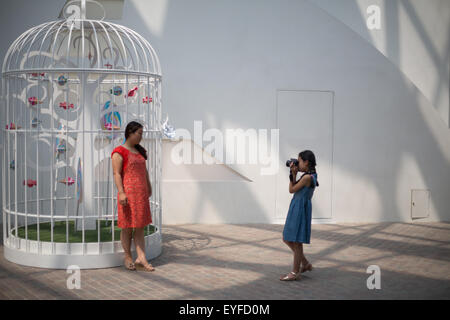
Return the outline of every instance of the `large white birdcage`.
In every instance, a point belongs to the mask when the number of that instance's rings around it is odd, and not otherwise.
[[[80,17],[44,23],[27,31],[14,41],[7,52],[2,68],[3,90],[2,118],[4,134],[4,147],[2,175],[3,191],[3,231],[4,255],[10,261],[25,265],[50,268],[65,268],[70,265],[77,265],[81,268],[96,268],[116,266],[123,263],[123,253],[117,223],[117,191],[113,178],[111,155],[113,149],[124,142],[124,130],[127,123],[133,120],[143,124],[144,134],[141,143],[148,151],[147,165],[153,192],[149,199],[153,223],[145,228],[146,255],[149,260],[161,253],[161,160],[163,128],[161,122],[161,72],[158,58],[153,48],[141,35],[123,26],[101,20],[88,20],[83,11]]]

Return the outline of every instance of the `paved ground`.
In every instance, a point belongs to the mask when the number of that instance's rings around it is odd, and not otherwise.
[[[254,224],[248,225],[189,225],[163,226],[163,254],[151,262],[158,270],[153,273],[130,272],[121,267],[81,271],[81,289],[67,290],[66,281],[69,275],[63,270],[54,270],[24,267],[6,261],[3,255],[3,246],[0,247],[0,299],[276,299],[450,299],[450,223],[420,223],[344,224],[312,225],[312,243],[305,246],[306,255],[316,269],[305,274],[300,282],[281,282],[278,277],[283,273],[290,271],[292,256],[289,248],[282,243],[281,236],[283,226]],[[369,290],[366,285],[369,275],[366,271],[369,265],[378,265],[381,270],[381,290]]]

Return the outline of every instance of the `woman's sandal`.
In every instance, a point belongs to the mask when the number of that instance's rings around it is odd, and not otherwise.
[[[297,273],[291,272],[290,273],[279,279],[282,281],[294,281],[300,279],[301,279],[300,272]],[[294,276],[291,276],[292,275]]]
[[[132,261],[125,259],[124,264],[125,268],[128,270],[135,271],[136,269],[135,265]]]
[[[135,266],[137,271],[151,272],[155,271],[155,269],[150,263],[148,266],[144,266],[143,264],[136,262],[135,261]]]
[[[307,265],[301,268],[301,273],[303,273],[307,271],[312,271],[313,267],[311,263],[308,263]]]

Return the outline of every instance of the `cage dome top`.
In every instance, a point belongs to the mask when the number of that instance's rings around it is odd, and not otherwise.
[[[81,4],[81,11],[78,11],[79,15],[72,15],[63,19],[41,24],[26,31],[14,41],[8,50],[3,63],[2,69],[3,75],[32,72],[92,72],[121,73],[161,77],[161,71],[158,57],[149,42],[136,32],[124,26],[100,20],[90,20],[85,18],[85,1],[72,1]]]

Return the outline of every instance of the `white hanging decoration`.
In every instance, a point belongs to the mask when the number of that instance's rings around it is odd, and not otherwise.
[[[162,123],[163,132],[164,136],[169,139],[171,139],[175,138],[176,132],[175,133],[175,128],[171,125],[169,123],[169,118],[168,114],[166,114],[166,118],[163,124]]]

